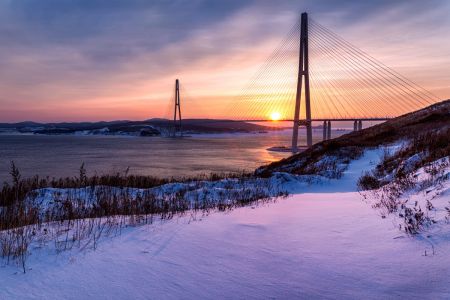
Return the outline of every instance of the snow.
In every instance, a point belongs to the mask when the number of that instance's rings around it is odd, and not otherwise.
[[[437,160],[426,166],[418,169],[411,174],[414,179],[414,185],[410,188],[403,189],[395,179],[380,189],[373,191],[367,191],[362,193],[372,204],[379,203],[380,199],[393,199],[389,205],[395,204],[396,209],[391,215],[386,207],[382,205],[380,209],[383,216],[388,216],[399,226],[405,226],[405,221],[402,217],[406,215],[408,209],[424,213],[423,227],[420,234],[422,236],[426,236],[431,244],[440,243],[442,238],[442,232],[447,230],[450,219],[450,158],[446,157]],[[402,168],[412,170],[414,165],[421,160],[420,155],[415,154],[401,163]],[[390,191],[400,191],[402,195],[399,199],[393,198],[389,198]],[[410,221],[417,224],[417,222],[413,217]]]
[[[251,196],[262,193],[268,197],[274,197],[287,192],[278,181],[273,179],[255,178],[239,179],[231,178],[214,181],[194,181],[183,183],[170,183],[155,187],[146,189],[134,188],[122,188],[103,186],[76,188],[45,188],[36,190],[28,196],[27,201],[31,201],[42,209],[41,216],[46,216],[46,211],[50,212],[61,206],[66,199],[70,199],[74,205],[86,206],[90,207],[95,202],[105,197],[126,197],[131,199],[135,199],[139,196],[145,198],[151,195],[155,197],[169,200],[174,194],[178,194],[190,203],[192,208],[200,202],[204,203],[213,199],[217,202],[232,201],[239,198],[243,195]]]
[[[374,149],[366,150],[360,158],[351,162],[348,168],[344,172],[342,177],[338,179],[330,179],[320,176],[303,175],[297,176],[286,173],[276,173],[275,178],[282,176],[285,177],[287,182],[280,182],[281,187],[291,194],[306,193],[304,192],[313,193],[333,193],[356,192],[356,180],[362,175],[364,170],[369,170],[375,167],[382,156],[384,152],[384,148],[378,148]]]
[[[360,159],[351,163],[342,178],[329,180],[319,176],[306,178],[285,173],[277,173],[270,181],[280,184],[294,194],[288,198],[237,209],[227,213],[213,213],[207,216],[188,214],[171,220],[138,227],[129,227],[119,236],[102,240],[95,251],[74,249],[55,255],[51,245],[34,249],[27,263],[32,269],[23,274],[16,266],[6,265],[0,268],[0,299],[203,299],[320,298],[325,299],[434,298],[450,298],[450,236],[443,223],[431,239],[434,244],[435,255],[431,255],[430,239],[426,236],[410,237],[398,230],[397,224],[390,219],[383,219],[356,191],[356,181],[363,171],[372,169],[383,154],[383,149],[368,150]],[[444,191],[432,201],[446,203],[450,200],[448,180]]]

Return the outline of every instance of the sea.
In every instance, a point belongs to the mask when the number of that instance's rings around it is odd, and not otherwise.
[[[258,133],[210,134],[191,135],[180,138],[123,136],[34,135],[4,134],[0,136],[0,182],[10,181],[11,162],[15,163],[23,178],[37,175],[41,177],[67,177],[78,176],[80,167],[83,163],[88,175],[125,173],[128,168],[129,174],[148,175],[159,177],[183,177],[201,174],[239,172],[252,172],[258,167],[289,156],[288,152],[268,151],[269,147],[289,146],[291,142],[291,129]],[[322,138],[321,129],[314,129],[313,138],[316,142]],[[304,132],[300,131],[299,144],[305,144]],[[344,133],[337,131],[332,133],[334,136]]]

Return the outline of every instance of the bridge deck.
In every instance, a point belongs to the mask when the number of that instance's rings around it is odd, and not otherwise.
[[[393,118],[317,118],[316,119],[312,119],[310,120],[314,122],[327,121],[377,121],[386,121],[391,119]],[[233,121],[252,122],[272,122],[275,120],[265,119],[253,120],[247,119],[249,120],[223,120],[226,121]],[[292,122],[295,120],[291,119],[285,119],[281,120],[277,120],[277,122]],[[304,120],[299,120],[302,121],[306,121]]]

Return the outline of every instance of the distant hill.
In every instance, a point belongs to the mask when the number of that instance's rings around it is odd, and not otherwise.
[[[186,119],[182,121],[183,131],[190,133],[222,133],[245,132],[253,132],[273,130],[278,130],[279,128],[267,126],[260,125],[247,122],[239,121],[227,120],[205,119]],[[154,126],[168,128],[172,126],[172,121],[165,119],[152,119],[147,121]]]
[[[156,135],[167,134],[172,127],[172,121],[167,119],[160,119],[156,118],[142,121],[130,121],[126,120],[93,122],[80,122],[44,123],[30,122],[30,121],[15,123],[0,123],[0,131],[16,131],[20,133],[51,134],[96,134],[109,135],[120,134],[143,135]],[[187,134],[194,133],[226,133],[249,132],[257,132],[273,130],[279,130],[279,128],[266,126],[240,121],[205,119],[184,119],[182,123],[183,132]]]

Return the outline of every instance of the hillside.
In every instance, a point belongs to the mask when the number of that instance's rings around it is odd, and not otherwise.
[[[27,262],[27,271],[23,275],[21,268],[11,263],[0,268],[2,283],[0,298],[5,299],[143,299],[154,298],[177,299],[262,299],[266,298],[307,299],[441,299],[446,299],[450,294],[450,269],[448,224],[440,223],[437,232],[408,236],[389,220],[384,220],[367,204],[356,190],[356,180],[359,173],[372,167],[371,162],[376,161],[383,155],[380,149],[367,151],[358,159],[351,162],[341,178],[309,183],[294,180],[287,182],[293,195],[286,199],[259,202],[224,213],[198,211],[165,218],[154,217],[153,222],[143,224],[143,219],[131,218],[132,223],[119,230],[110,231],[112,224],[105,222],[102,236],[72,241],[72,231],[66,243],[67,223],[57,222],[55,228],[49,227],[46,236],[32,243],[32,254]],[[449,193],[436,197],[433,201],[445,203],[449,201]],[[58,235],[56,241],[48,236]]]
[[[418,111],[407,114],[387,121],[381,124],[340,136],[340,137],[313,145],[310,149],[274,163],[259,168],[254,172],[258,176],[268,177],[277,172],[286,172],[299,175],[314,174],[321,174],[329,177],[338,176],[343,167],[352,160],[360,156],[365,148],[377,147],[402,140],[408,140],[418,136],[425,135],[432,133],[438,133],[444,139],[450,140],[450,100],[446,100]],[[443,148],[441,155],[442,157],[450,154],[450,146],[448,144],[438,145]]]
[[[316,144],[312,148],[283,160],[258,168],[255,172],[256,176],[271,177],[282,174],[294,175],[294,178],[308,178],[309,182],[314,178],[320,182],[325,178],[340,180],[352,162],[372,151],[379,151],[379,157],[371,162],[371,166],[354,175],[357,180],[354,188],[358,189],[365,200],[385,218],[392,216],[399,229],[410,235],[415,235],[427,230],[429,231],[447,225],[450,215],[450,101],[447,100],[418,111],[407,114],[370,128],[344,135],[335,139]]]

